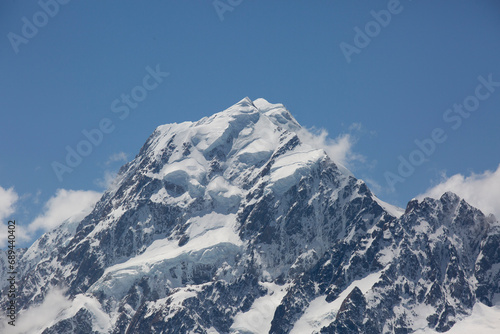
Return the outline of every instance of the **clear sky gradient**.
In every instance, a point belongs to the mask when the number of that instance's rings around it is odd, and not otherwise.
[[[253,99],[262,97],[273,103],[283,103],[304,127],[327,130],[332,139],[349,134],[353,158],[347,165],[357,177],[365,180],[382,200],[403,207],[412,198],[445,180],[443,176],[480,174],[495,171],[500,163],[500,88],[486,81],[500,82],[500,1],[431,0],[371,1],[279,1],[257,0],[185,1],[62,1],[19,1],[9,0],[0,2],[0,111],[0,188],[16,195],[15,203],[4,204],[3,223],[13,217],[26,226],[50,209],[49,200],[58,194],[58,189],[103,192],[107,177],[136,155],[147,138],[159,124],[199,119],[224,109],[247,96]],[[65,163],[67,145],[74,149],[86,137],[81,131],[98,128],[103,121],[107,133],[91,147],[92,152],[60,179],[54,174],[53,161]],[[401,156],[415,168],[402,176],[398,171]],[[426,153],[413,153],[419,149],[415,140],[428,144]],[[391,185],[387,181],[388,172],[403,179]],[[125,102],[122,97],[133,93],[140,101]],[[454,104],[465,104],[471,111],[454,109]],[[154,78],[150,73],[157,71],[170,73]],[[33,230],[34,237],[44,230]]]

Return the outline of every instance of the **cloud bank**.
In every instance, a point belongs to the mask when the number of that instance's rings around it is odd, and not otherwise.
[[[13,213],[15,212],[15,205],[19,198],[18,194],[15,192],[13,188],[5,189],[1,187],[0,188],[0,220],[3,220]]]
[[[128,158],[128,155],[124,152],[117,152],[119,153],[112,154],[108,159],[105,164],[106,165],[108,165],[115,162],[126,162]]]
[[[353,152],[353,147],[356,142],[356,140],[354,136],[348,133],[339,135],[334,139],[328,138],[328,132],[324,129],[317,131],[313,129],[308,130],[303,128],[299,132],[300,139],[305,143],[311,146],[324,149],[327,154],[334,162],[342,165],[348,168],[352,167],[352,163],[359,162],[364,163],[366,159],[361,155]],[[362,125],[358,123],[353,124],[358,128]]]
[[[469,176],[465,176],[461,174],[456,174],[450,177],[444,176],[442,182],[429,189],[424,193],[416,197],[419,199],[426,197],[438,198],[447,191],[452,191],[467,201],[467,202],[483,211],[483,213],[488,214],[493,213],[497,219],[500,218],[500,164],[495,171],[486,171],[481,174],[477,174],[473,173]]]
[[[20,333],[38,333],[50,326],[54,319],[58,317],[62,311],[70,307],[71,303],[64,295],[64,290],[56,288],[50,290],[41,304],[31,308],[21,313],[16,321],[16,326],[10,329],[12,334]]]
[[[101,193],[93,191],[58,189],[55,195],[48,200],[44,206],[43,213],[34,219],[33,221],[28,227],[29,232],[33,233],[39,230],[46,231],[51,230],[67,220],[71,222],[79,221],[91,212],[96,202],[100,199]]]
[[[6,224],[9,219],[14,219],[15,218],[10,216],[15,212],[15,205],[19,198],[18,194],[17,194],[13,188],[6,189],[0,186],[0,244],[0,248],[3,248],[7,246],[7,226]]]

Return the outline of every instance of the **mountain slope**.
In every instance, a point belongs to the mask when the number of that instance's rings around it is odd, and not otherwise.
[[[449,192],[438,200],[410,201],[404,213],[393,210],[374,196],[363,182],[329,158],[323,149],[309,144],[300,125],[282,105],[246,98],[226,110],[196,122],[162,125],[155,130],[134,160],[122,167],[114,184],[103,196],[90,214],[79,223],[67,223],[41,237],[20,259],[24,270],[21,276],[19,304],[26,316],[41,306],[61,309],[29,332],[164,333],[364,333],[404,333],[426,328],[445,331],[469,314],[478,302],[488,306],[498,304],[500,261],[498,223]]]

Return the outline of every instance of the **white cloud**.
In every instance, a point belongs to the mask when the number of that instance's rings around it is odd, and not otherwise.
[[[44,232],[55,228],[66,220],[73,222],[83,219],[93,208],[95,204],[99,199],[102,194],[94,191],[72,190],[58,189],[55,195],[46,202],[43,208],[43,212],[39,215],[27,226],[13,215],[16,211],[16,204],[29,196],[27,195],[20,197],[13,188],[5,189],[0,186],[0,248],[6,248],[8,238],[7,221],[11,219],[16,221],[15,235],[16,237],[16,244],[32,241],[34,233],[41,229]],[[40,192],[38,192],[35,199],[37,203]]]
[[[450,177],[444,176],[442,182],[435,186],[429,189],[423,194],[416,197],[419,199],[426,197],[438,198],[447,191],[451,191],[463,198],[472,205],[482,210],[486,214],[492,213],[498,218],[500,218],[500,164],[496,171],[486,171],[481,174],[472,174],[466,177],[461,174],[456,174]]]
[[[121,161],[126,162],[128,157],[126,153],[122,152],[120,152],[118,153],[112,154],[108,159],[105,164],[108,165],[114,162]]]
[[[334,139],[328,138],[328,132],[324,129],[317,131],[313,129],[309,130],[302,128],[299,132],[300,139],[305,143],[314,147],[322,148],[333,161],[349,168],[355,162],[365,162],[365,157],[359,154],[354,153],[352,149],[356,141],[356,139],[350,134],[342,134]],[[360,127],[360,123],[354,123],[356,128]]]
[[[105,170],[102,178],[94,179],[93,183],[99,187],[106,190],[111,188],[114,184],[117,174],[117,172],[112,170]],[[106,167],[115,162],[127,162],[129,156],[124,152],[118,152],[120,153],[115,153],[111,155],[105,163]]]
[[[44,329],[53,325],[54,321],[60,314],[63,311],[71,306],[71,302],[64,295],[64,290],[54,288],[49,291],[42,304],[32,307],[25,311],[19,314],[14,327],[12,327],[10,333],[38,333],[44,330]]]
[[[0,220],[3,220],[2,221],[10,215],[15,212],[15,204],[19,198],[18,194],[15,192],[13,188],[5,189],[1,187],[0,188]]]
[[[351,131],[361,131],[362,129],[362,124],[360,123],[355,122],[350,125],[348,129]]]
[[[33,200],[34,204],[39,204],[41,193],[42,195],[42,191],[39,189],[38,189]]]
[[[10,216],[16,211],[16,203],[19,199],[18,195],[13,188],[5,189],[0,187],[0,244],[0,248],[6,247],[8,238],[7,221],[10,219],[15,220],[15,217]],[[16,225],[16,237],[18,233],[19,229]]]
[[[6,324],[10,319],[4,314],[0,314],[0,332],[3,334],[8,326],[9,330],[8,333],[16,334],[17,333],[39,333],[63,320],[73,318],[79,310],[84,309],[91,313],[92,330],[101,333],[108,333],[111,331],[112,323],[108,315],[104,312],[100,303],[92,296],[85,294],[79,294],[71,298],[66,295],[67,288],[63,288],[50,286],[46,295],[40,304],[32,306],[26,310],[20,311],[16,319],[15,327]]]
[[[96,179],[94,180],[94,184],[95,184],[101,188],[105,189],[109,189],[114,185],[117,174],[117,173],[112,171],[106,170],[102,178]]]
[[[40,229],[44,231],[50,230],[58,226],[66,220],[72,222],[81,220],[88,214],[89,214],[102,194],[94,191],[58,189],[55,195],[48,200],[44,206],[44,212],[36,218],[33,221],[28,227],[29,232],[34,232]]]

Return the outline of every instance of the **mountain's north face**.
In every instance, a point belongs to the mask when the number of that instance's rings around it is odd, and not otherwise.
[[[64,224],[44,235],[21,255],[18,307],[22,310],[17,322],[27,321],[22,312],[59,299],[64,301],[51,306],[57,310],[34,333],[297,333],[409,333],[423,331],[445,332],[470,314],[476,304],[491,306],[500,303],[500,227],[493,216],[488,217],[452,193],[446,193],[439,199],[411,200],[404,211],[394,208],[377,199],[364,183],[334,161],[319,147],[314,147],[304,139],[304,131],[283,105],[246,98],[226,110],[198,121],[164,125],[157,128],[134,159],[122,167],[112,187],[105,192],[91,213],[80,222]]]

